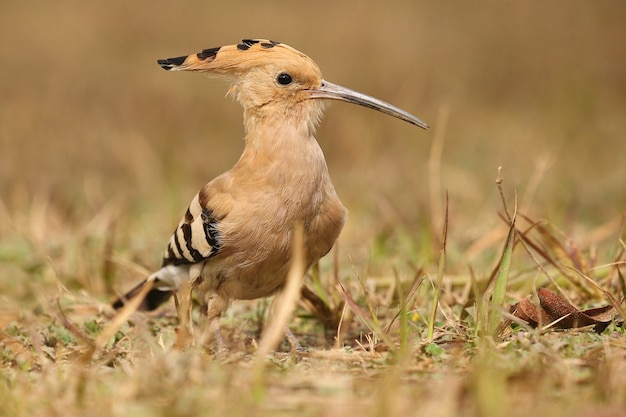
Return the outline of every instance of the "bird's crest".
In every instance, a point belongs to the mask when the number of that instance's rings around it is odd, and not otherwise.
[[[210,48],[194,54],[171,58],[158,60],[158,64],[165,70],[180,71],[197,71],[210,73],[215,75],[230,76],[236,76],[253,68],[270,63],[286,65],[296,63],[300,66],[307,65],[311,66],[314,71],[319,72],[317,65],[303,53],[283,43],[264,39],[245,39],[239,44]]]

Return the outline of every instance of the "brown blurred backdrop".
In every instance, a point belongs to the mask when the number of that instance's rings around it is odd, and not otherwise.
[[[444,187],[450,194],[451,234],[456,243],[473,241],[500,221],[495,214],[501,207],[494,182],[498,166],[503,166],[504,188],[512,195],[514,188],[525,201],[528,213],[549,218],[563,229],[596,226],[620,215],[626,206],[626,9],[625,1],[435,1],[357,2],[325,1],[297,2],[122,1],[94,2],[61,0],[32,2],[5,1],[1,7],[0,28],[3,62],[0,68],[0,164],[1,238],[10,243],[16,219],[44,204],[69,223],[88,224],[105,207],[114,206],[125,232],[117,232],[128,245],[148,249],[145,261],[154,267],[169,235],[197,188],[235,163],[242,148],[241,108],[225,95],[227,85],[195,74],[166,73],[156,65],[156,59],[186,54],[248,38],[264,37],[290,44],[316,60],[328,80],[379,97],[413,113],[434,126],[427,132],[371,111],[344,104],[330,105],[316,136],[325,152],[337,188],[352,216],[342,239],[348,248],[368,247],[373,236],[401,230],[415,236],[434,219],[428,164],[431,145],[438,134],[444,139],[436,196],[441,200]]]

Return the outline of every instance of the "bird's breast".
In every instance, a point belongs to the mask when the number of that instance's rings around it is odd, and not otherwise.
[[[230,297],[238,299],[252,299],[270,295],[284,285],[289,266],[294,226],[300,222],[304,228],[307,268],[317,261],[329,251],[338,237],[346,221],[347,211],[339,199],[328,174],[324,160],[322,164],[315,166],[294,166],[287,171],[284,167],[276,169],[257,170],[252,178],[246,178],[245,185],[235,186],[233,208],[219,225],[223,255],[221,260],[222,288]],[[232,182],[236,185],[237,179]]]

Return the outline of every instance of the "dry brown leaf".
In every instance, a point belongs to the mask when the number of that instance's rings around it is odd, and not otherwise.
[[[595,325],[594,330],[600,334],[616,316],[616,311],[612,305],[584,310],[580,310],[570,304],[557,294],[549,289],[541,288],[536,291],[539,299],[539,306],[534,305],[530,295],[525,298],[513,307],[513,315],[525,321],[530,325],[534,327],[539,326],[544,326],[553,323],[551,326],[562,329],[569,329]]]

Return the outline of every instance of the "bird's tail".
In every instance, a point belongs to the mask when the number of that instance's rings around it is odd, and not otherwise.
[[[189,279],[189,265],[171,265],[164,266],[128,292],[123,296],[113,302],[112,305],[114,309],[120,309],[130,300],[139,294],[148,282],[153,282],[153,288],[147,294],[137,310],[150,311],[157,308],[171,297],[180,284],[181,280],[185,279]]]
[[[169,289],[162,289],[154,288],[148,292],[144,299],[138,308],[141,311],[150,311],[154,310],[169,299],[173,294],[173,290]],[[129,291],[124,295],[113,302],[112,305],[115,310],[120,309],[130,300],[139,294],[150,278],[148,278]]]

